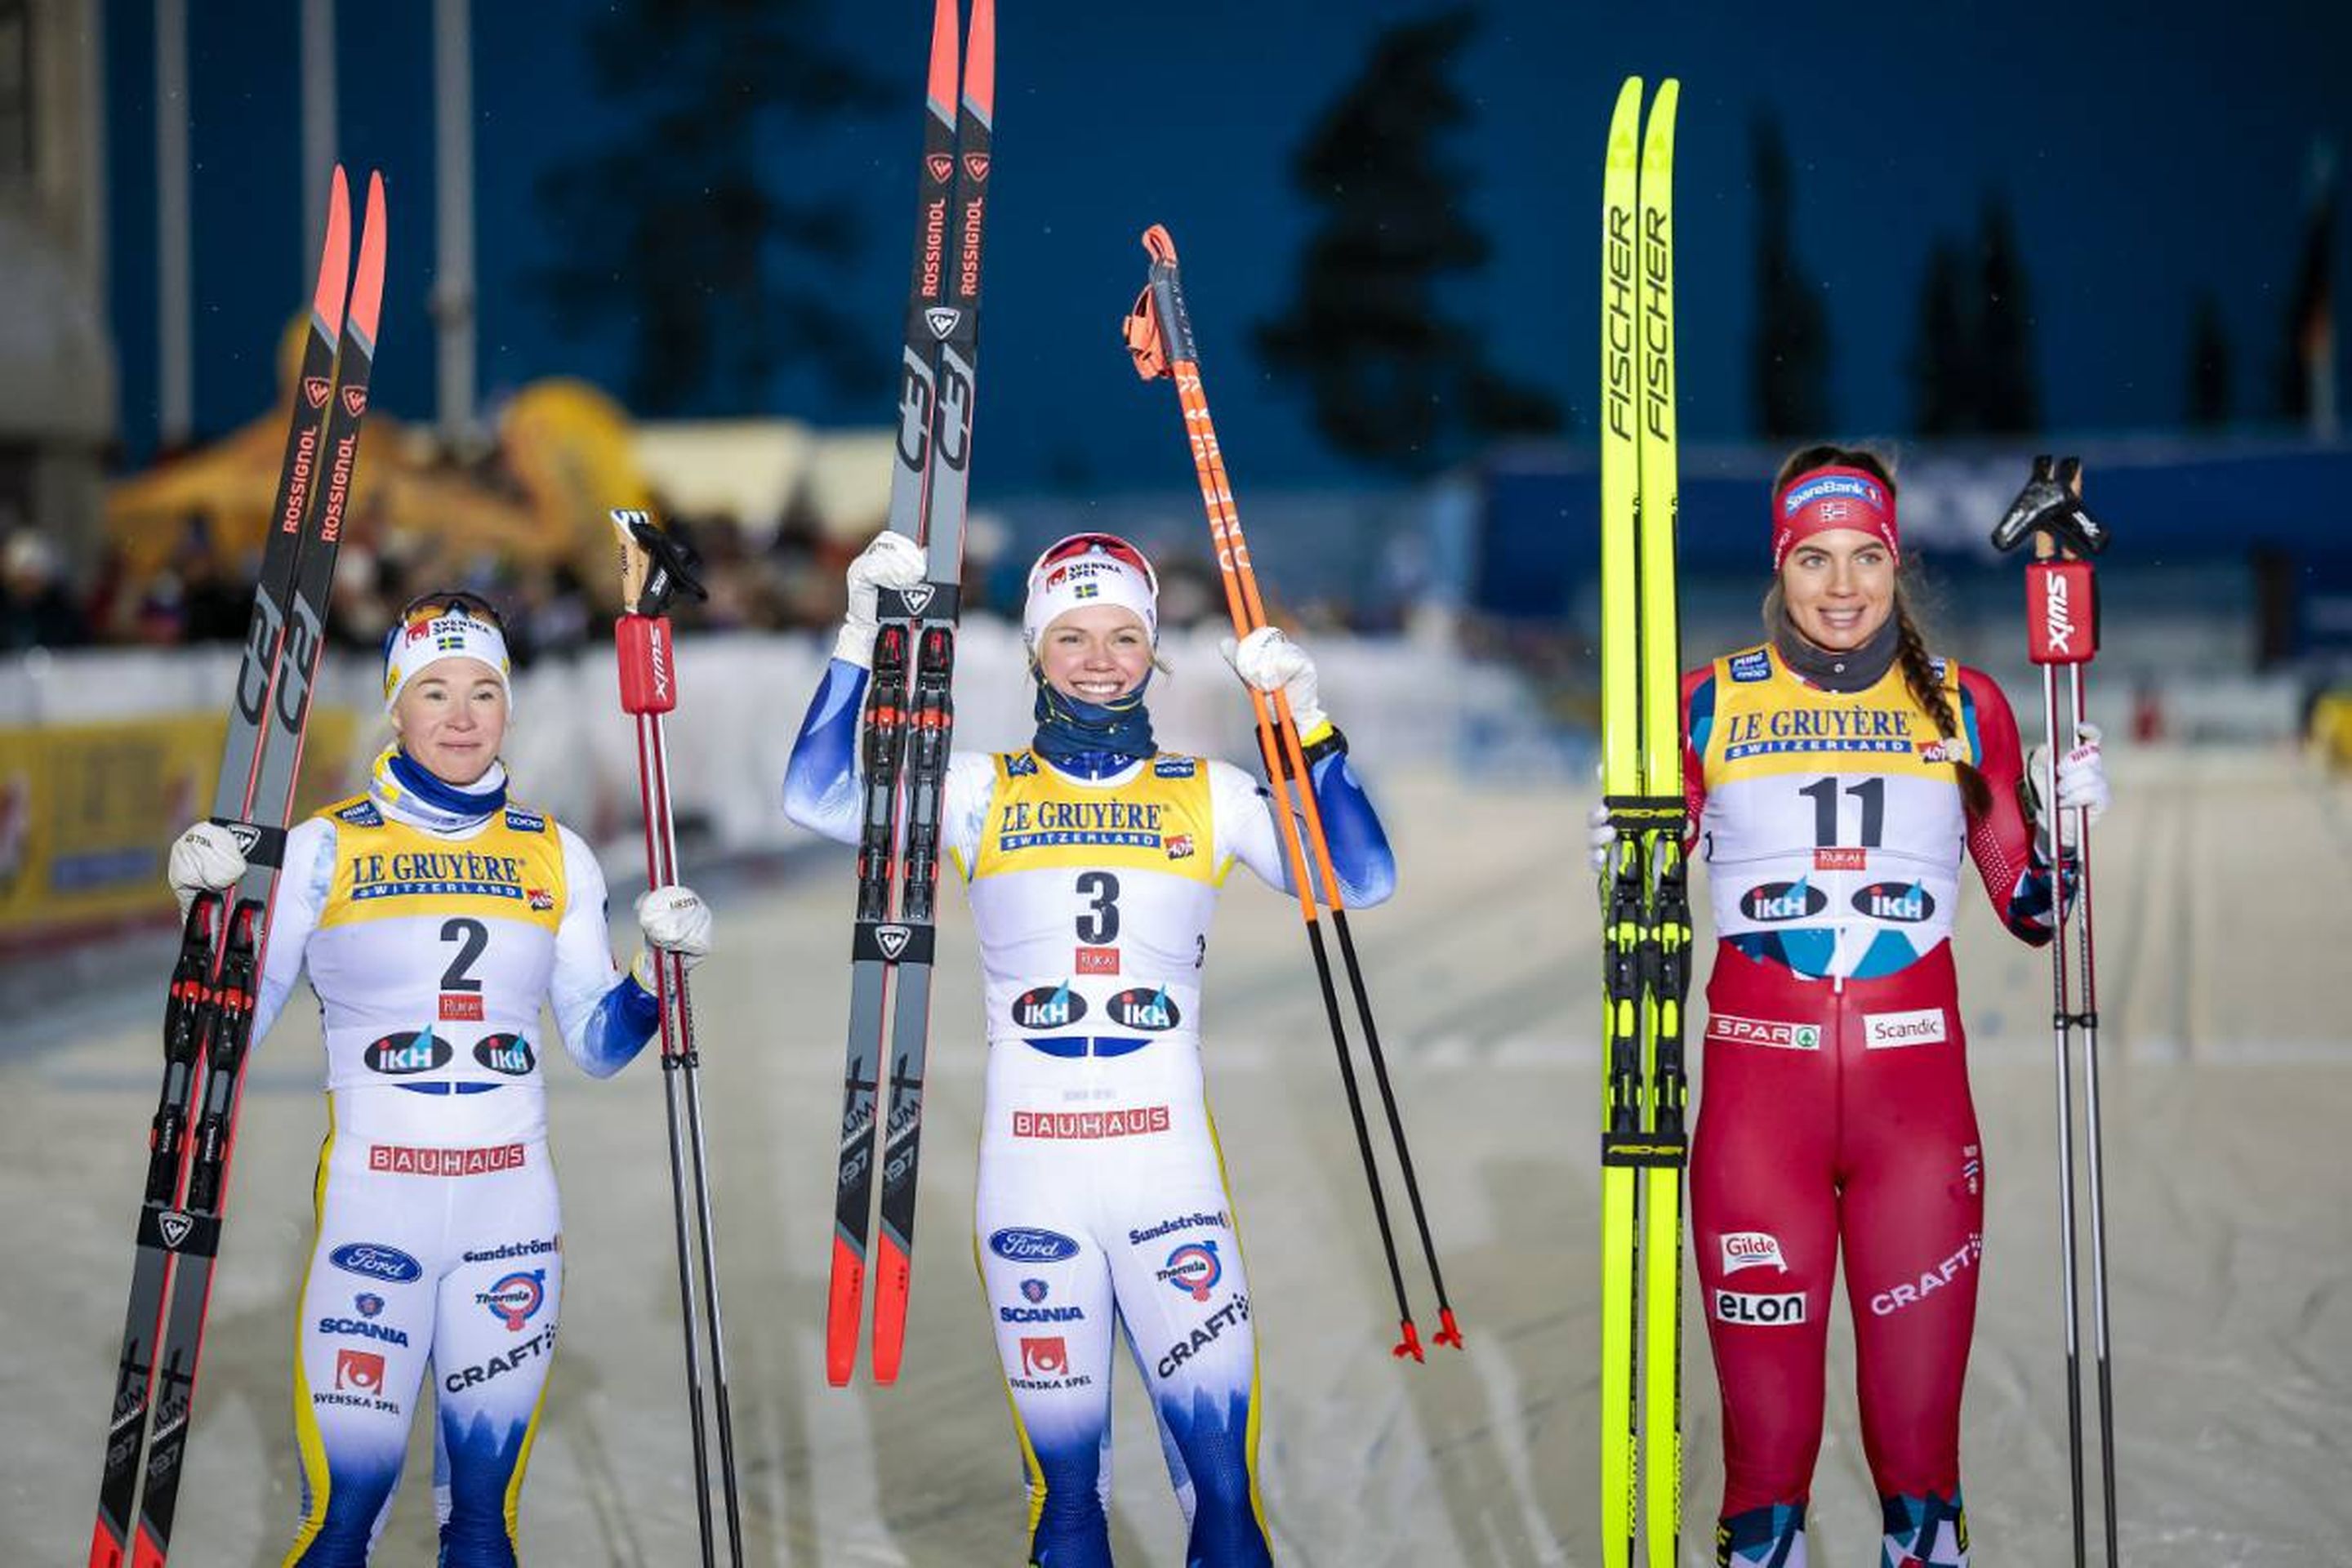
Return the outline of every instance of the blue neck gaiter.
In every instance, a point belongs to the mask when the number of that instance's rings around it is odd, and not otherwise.
[[[1034,751],[1068,772],[1100,777],[1157,753],[1144,694],[1150,680],[1149,673],[1135,689],[1108,705],[1098,705],[1061,693],[1041,679],[1036,681]]]

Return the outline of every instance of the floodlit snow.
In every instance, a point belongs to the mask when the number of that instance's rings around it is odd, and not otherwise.
[[[1369,753],[1359,759],[1391,818],[1404,878],[1397,901],[1354,921],[1468,1348],[1418,1367],[1391,1362],[1388,1290],[1295,908],[1236,878],[1212,943],[1205,1055],[1247,1252],[1263,1355],[1265,1499],[1287,1564],[1595,1563],[1597,925],[1581,866],[1581,794],[1403,775]],[[2352,1518],[2352,1057],[2339,942],[2352,874],[2352,792],[2321,784],[2284,754],[2118,757],[2116,809],[2095,839],[2107,1040],[2103,1080],[2123,1558],[2137,1568],[2259,1568],[2340,1559]],[[1014,1563],[1022,1553],[1018,1461],[970,1256],[978,994],[961,900],[946,900],[908,1372],[896,1389],[824,1385],[821,1327],[845,984],[848,858],[825,851],[757,880],[703,878],[719,910],[718,952],[695,976],[750,1562],[807,1564]],[[163,958],[142,951],[78,1012],[32,1003],[21,971],[0,1071],[6,1350],[0,1365],[0,1534],[8,1562],[68,1562],[86,1548],[158,1058]],[[646,1060],[612,1083],[590,1083],[552,1054],[554,1147],[568,1207],[564,1334],[521,1511],[527,1561],[676,1565],[695,1556],[659,1073]],[[1966,1489],[1980,1562],[2057,1564],[2070,1555],[2046,962],[2007,941],[1971,897],[1959,943],[1990,1185],[1982,1304],[1966,1417]],[[323,1123],[313,1025],[298,1005],[253,1067],[173,1562],[189,1567],[278,1562],[298,1505],[289,1408],[293,1302],[310,1243],[309,1185]],[[1874,1561],[1878,1526],[1853,1424],[1849,1337],[1833,1331],[1832,1415],[1815,1491],[1814,1562]],[[1122,1563],[1179,1563],[1181,1537],[1147,1410],[1121,1370],[1115,1542]],[[1685,1563],[1708,1562],[1719,1466],[1713,1379],[1689,1291]],[[429,1562],[432,1510],[424,1426],[379,1560]],[[1425,1335],[1435,1309],[1412,1271]]]

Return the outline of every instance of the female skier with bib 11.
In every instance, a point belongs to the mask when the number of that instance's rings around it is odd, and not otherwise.
[[[1108,1565],[1110,1376],[1116,1330],[1122,1323],[1158,1415],[1166,1458],[1189,1521],[1188,1563],[1238,1568],[1271,1561],[1254,1473],[1258,1424],[1255,1340],[1240,1243],[1204,1096],[1198,1030],[1207,931],[1218,889],[1235,860],[1277,888],[1288,883],[1269,796],[1234,766],[1158,750],[1143,700],[1157,645],[1157,577],[1140,552],[1115,536],[1082,533],[1046,549],[1030,572],[1023,620],[1038,725],[1031,746],[1005,753],[956,752],[946,784],[941,837],[966,881],[984,970],[988,1053],[977,1199],[978,1258],[1028,1478],[1031,1562],[1050,1568]],[[902,535],[884,532],[849,568],[849,617],[792,755],[784,793],[793,820],[846,843],[860,834],[856,734],[876,630],[877,587],[909,588],[924,579],[924,554]],[[1267,627],[1227,653],[1244,680],[1288,693],[1349,905],[1376,904],[1393,889],[1393,862],[1380,826],[1318,700],[1315,668],[1297,647]]]
[[[516,1563],[517,1505],[555,1341],[563,1273],[559,1199],[548,1153],[538,1025],[542,1003],[551,1003],[566,1048],[593,1077],[609,1077],[631,1060],[658,1026],[647,958],[616,974],[611,952],[603,875],[584,841],[544,816],[510,802],[499,752],[510,712],[506,642],[491,606],[467,594],[418,599],[387,637],[384,689],[396,742],[378,758],[368,794],[324,809],[287,836],[253,1028],[259,1040],[306,966],[322,1014],[331,1121],[318,1171],[318,1234],[302,1293],[293,1405],[305,1503],[288,1564],[362,1564],[389,1513],[427,1360],[433,1367],[440,1563],[449,1568],[507,1568]],[[637,916],[646,943],[695,963],[709,950],[709,912],[688,889],[672,886],[640,896]],[[199,823],[173,847],[170,879],[184,907],[199,889],[234,887],[245,864],[225,829]]]
[[[1964,855],[1971,859],[2010,931],[2036,946],[2049,941],[2053,877],[2027,817],[2020,737],[2007,700],[1985,675],[1927,653],[1900,577],[1895,481],[1875,454],[1821,445],[1794,453],[1775,481],[1769,642],[1717,659],[1685,678],[1685,792],[1698,852],[1707,864],[1718,948],[1708,982],[1704,1090],[1691,1158],[1693,1237],[1723,1403],[1726,1489],[1717,1528],[1717,1562],[1728,1568],[1804,1568],[1804,1517],[1822,1425],[1830,1289],[1842,1254],[1855,1331],[1863,1443],[1884,1513],[1881,1568],[1963,1568],[1969,1556],[1958,1472],[1959,1411],[1981,1254],[1984,1172],[1949,942]],[[2103,810],[2108,797],[2096,731],[2086,727],[2058,770],[2060,805]],[[1612,834],[1597,812],[1592,838],[1604,854]]]

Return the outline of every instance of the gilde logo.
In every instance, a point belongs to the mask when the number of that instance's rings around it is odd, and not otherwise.
[[[1720,1249],[1723,1272],[1727,1275],[1749,1268],[1769,1266],[1785,1273],[1788,1268],[1777,1237],[1769,1233],[1753,1232],[1729,1232],[1720,1237]]]

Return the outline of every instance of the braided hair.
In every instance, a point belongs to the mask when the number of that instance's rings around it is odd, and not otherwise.
[[[1892,612],[1897,630],[1897,660],[1912,699],[1933,719],[1940,737],[1948,742],[1958,739],[1959,727],[1950,700],[1928,650],[1914,610],[1913,568],[1907,557],[1897,571]],[[1772,485],[1775,496],[1795,477],[1824,466],[1851,467],[1872,474],[1885,485],[1890,498],[1897,492],[1891,462],[1869,448],[1850,448],[1830,444],[1815,444],[1794,451],[1782,464]],[[1992,807],[1991,789],[1981,772],[1972,763],[1955,759],[1952,763],[1968,820],[1980,820]],[[1766,625],[1776,635],[1786,619],[1781,586],[1777,577],[1765,598]]]

